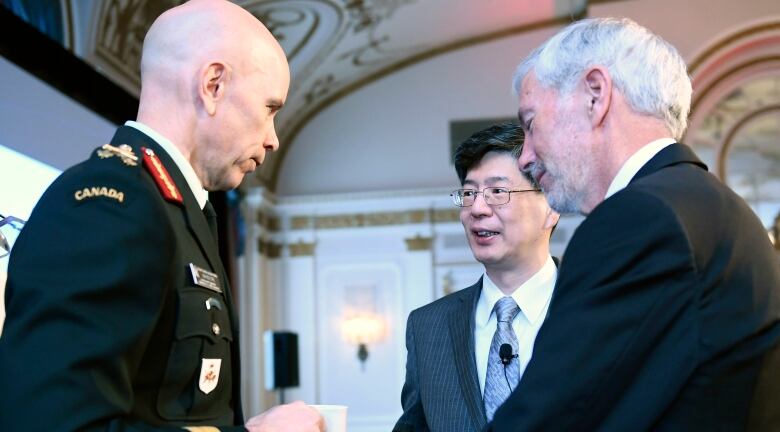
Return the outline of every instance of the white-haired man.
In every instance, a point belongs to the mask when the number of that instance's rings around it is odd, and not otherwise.
[[[516,390],[497,412],[489,429],[519,431],[780,430],[780,344],[780,268],[761,223],[745,202],[711,175],[688,147],[677,143],[685,130],[692,88],[683,59],[672,46],[650,31],[627,19],[591,19],[572,24],[547,41],[520,64],[513,82],[519,97],[519,118],[527,136],[519,163],[542,187],[552,208],[560,212],[579,212],[588,216],[575,233],[562,260],[549,317],[539,332],[533,358]]]

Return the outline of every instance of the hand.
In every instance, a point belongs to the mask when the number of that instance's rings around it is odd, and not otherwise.
[[[292,403],[278,406],[250,419],[244,426],[251,432],[325,432],[325,425],[323,419],[316,410],[308,406],[300,400]]]

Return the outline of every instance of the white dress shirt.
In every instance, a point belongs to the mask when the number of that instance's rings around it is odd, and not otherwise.
[[[519,345],[518,357],[521,377],[531,358],[535,339],[540,327],[546,317],[557,276],[557,268],[552,258],[549,257],[541,269],[513,292],[512,296],[520,308],[520,312],[515,317],[512,323],[512,327],[517,337]],[[493,336],[497,327],[497,318],[493,310],[495,303],[505,295],[486,274],[484,274],[481,293],[476,306],[475,317],[475,352],[476,364],[480,387],[480,394],[484,394],[488,358]]]
[[[190,163],[179,149],[172,142],[150,127],[142,123],[134,121],[127,121],[125,125],[136,129],[147,135],[158,143],[168,154],[173,160],[183,175],[189,187],[193,193],[201,209],[203,209],[208,199],[208,192],[203,188],[202,184]]]
[[[605,195],[605,200],[614,194],[626,187],[634,176],[641,170],[641,168],[663,149],[672,144],[676,143],[676,140],[672,138],[661,138],[645,145],[630,157],[625,162],[611,183]]]

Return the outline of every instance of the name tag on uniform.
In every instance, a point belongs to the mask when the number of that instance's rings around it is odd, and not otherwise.
[[[219,286],[218,277],[216,273],[210,272],[197,266],[191,263],[189,265],[194,283],[199,286],[212,290],[219,293],[223,293],[221,287]]]

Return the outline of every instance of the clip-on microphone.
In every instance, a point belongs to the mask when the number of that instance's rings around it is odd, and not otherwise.
[[[499,346],[499,355],[501,362],[504,366],[504,375],[510,391],[510,393],[513,391],[510,383],[509,382],[506,370],[507,366],[511,363],[512,359],[518,357],[518,354],[512,354],[512,345],[505,343]]]

